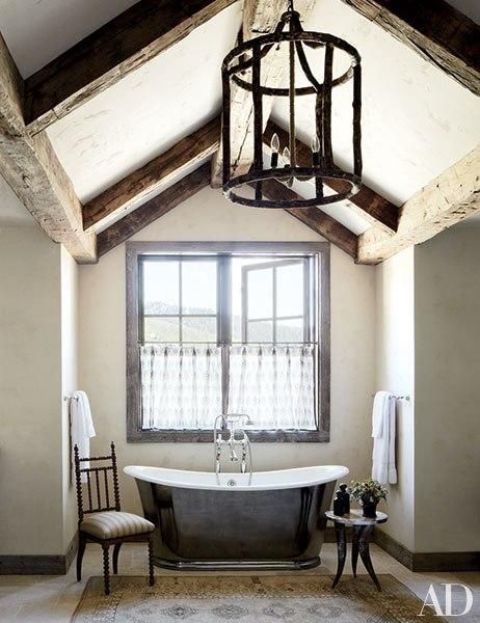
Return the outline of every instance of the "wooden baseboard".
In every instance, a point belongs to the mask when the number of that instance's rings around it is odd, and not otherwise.
[[[0,575],[62,575],[67,572],[65,556],[61,555],[0,555]]]
[[[413,571],[421,572],[440,571],[458,572],[465,571],[480,571],[480,552],[445,552],[443,553],[414,553],[413,567]]]
[[[64,555],[0,555],[0,575],[65,575],[68,571],[75,557],[78,546],[78,536],[75,534]]]
[[[406,567],[411,570],[413,570],[413,553],[397,541],[387,534],[377,528],[374,533],[374,542],[380,547]]]
[[[71,565],[75,558],[78,548],[78,531],[75,531],[75,533],[71,540],[66,552],[65,557],[65,573],[67,573]]]
[[[402,564],[409,569],[415,572],[423,572],[446,571],[454,572],[463,571],[478,571],[480,568],[480,552],[431,552],[433,553],[412,552],[383,531],[376,529],[374,537],[374,542]]]

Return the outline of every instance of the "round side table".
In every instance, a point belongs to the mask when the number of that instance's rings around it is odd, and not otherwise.
[[[369,546],[375,525],[385,523],[388,519],[388,515],[377,511],[377,515],[375,519],[363,517],[361,510],[353,510],[348,514],[341,516],[335,515],[333,511],[327,511],[325,515],[327,519],[334,522],[337,544],[338,563],[336,576],[333,582],[332,589],[336,586],[342,575],[344,569],[347,549],[346,528],[351,526],[352,530],[352,540],[351,559],[353,576],[356,577],[357,562],[359,554],[369,574],[379,591],[381,591],[381,587],[374,570],[369,551]]]

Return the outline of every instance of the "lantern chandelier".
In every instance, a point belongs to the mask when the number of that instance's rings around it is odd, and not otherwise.
[[[223,191],[231,201],[247,206],[269,208],[309,207],[329,204],[350,198],[360,187],[362,166],[361,143],[361,71],[360,56],[356,49],[344,40],[330,34],[302,30],[299,13],[293,9],[293,0],[289,0],[288,10],[282,15],[274,32],[241,43],[225,57],[222,67],[223,99],[222,118],[223,170]],[[346,83],[351,85],[352,109],[352,146],[350,172],[341,169],[334,162],[332,147],[332,90]],[[236,175],[231,130],[232,87],[246,92],[246,99],[253,103],[253,151],[245,173],[245,167],[239,167],[240,173]],[[289,116],[288,143],[279,154],[281,145],[278,135],[274,134],[270,143],[270,157],[266,158],[263,151],[264,139],[263,134],[266,121],[263,116],[264,99],[270,97],[287,98]],[[300,97],[312,105],[311,154],[310,159],[298,158],[296,144],[296,103]],[[280,201],[270,201],[263,191],[266,182],[273,179],[281,181],[292,187],[295,182],[310,182],[306,195]],[[269,61],[269,55],[280,53],[282,45],[288,48],[287,85],[269,86],[265,77],[267,73],[263,69]],[[307,48],[321,51],[324,57],[319,65],[320,77],[316,77],[307,55]],[[349,63],[339,71],[334,71],[334,62],[340,56]]]

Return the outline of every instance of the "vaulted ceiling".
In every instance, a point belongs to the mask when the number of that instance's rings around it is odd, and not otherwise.
[[[218,183],[217,153],[220,135],[221,61],[234,44],[241,24],[247,36],[272,29],[287,0],[193,0],[187,4],[169,0],[110,0],[99,3],[92,0],[24,0],[0,0],[0,118],[0,173],[51,238],[64,244],[78,261],[93,261],[206,185]],[[361,52],[363,68],[363,116],[364,186],[352,200],[325,208],[295,209],[290,213],[362,263],[377,263],[409,245],[421,242],[480,210],[479,157],[480,119],[480,28],[473,21],[441,0],[425,0],[421,7],[413,0],[295,0],[306,29],[326,31],[348,40]],[[345,124],[346,104],[339,95],[333,120],[335,159],[340,166],[344,163],[350,127]],[[266,150],[273,130],[284,142],[288,116],[283,103],[275,100],[265,132]],[[299,103],[299,154],[308,157],[308,111]],[[295,191],[275,182],[267,190],[273,199],[294,195]],[[455,4],[473,17],[478,17],[466,0],[455,0]],[[247,130],[238,113],[238,140],[243,145]]]

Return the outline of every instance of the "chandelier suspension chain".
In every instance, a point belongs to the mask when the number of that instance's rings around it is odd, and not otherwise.
[[[293,41],[289,41],[290,71],[289,96],[290,109],[289,116],[290,127],[289,125],[289,131],[290,164],[293,168],[296,164],[296,150],[295,117],[295,45]]]

